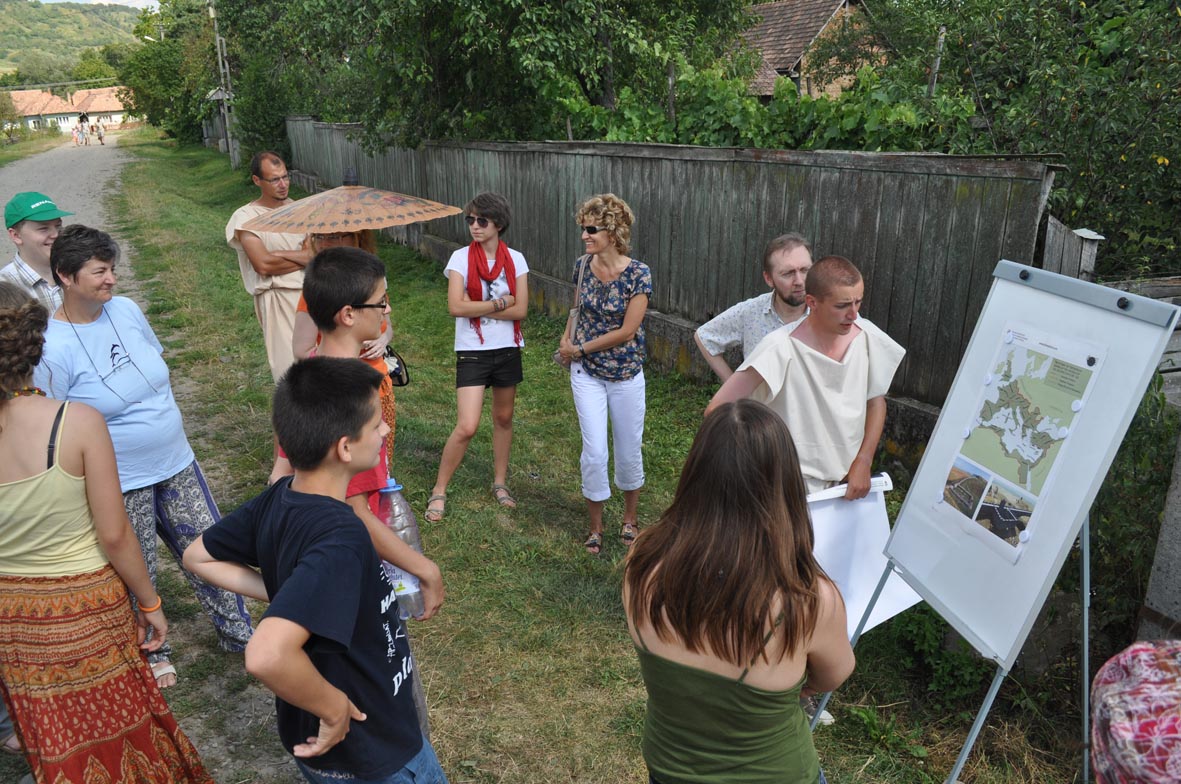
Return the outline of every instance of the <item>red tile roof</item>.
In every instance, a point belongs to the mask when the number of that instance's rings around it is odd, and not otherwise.
[[[122,88],[116,87],[106,87],[76,91],[71,98],[76,111],[83,111],[94,114],[100,114],[126,111],[125,107],[118,98],[116,91]]]
[[[14,90],[10,92],[17,114],[23,117],[47,115],[74,114],[77,110],[63,99],[44,90],[33,89],[29,90]]]
[[[762,63],[750,85],[749,92],[754,95],[772,95],[776,77],[796,70],[807,49],[846,3],[846,0],[778,0],[751,6],[752,13],[762,19],[743,34],[744,41],[762,54]]]

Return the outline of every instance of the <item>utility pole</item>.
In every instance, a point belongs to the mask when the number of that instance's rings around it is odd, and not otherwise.
[[[240,151],[233,137],[231,122],[231,105],[233,98],[232,82],[228,62],[225,39],[220,36],[214,0],[207,0],[209,15],[213,23],[215,46],[219,72],[219,88],[217,95],[225,136],[226,146],[230,159],[231,167],[236,169],[240,164]]]

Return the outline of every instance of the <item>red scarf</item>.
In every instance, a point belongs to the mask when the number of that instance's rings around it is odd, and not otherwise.
[[[468,273],[466,277],[466,285],[469,298],[473,301],[484,301],[484,291],[480,281],[493,282],[504,272],[510,294],[516,298],[516,281],[515,266],[507,245],[503,241],[499,242],[494,263],[491,269],[487,269],[485,252],[480,244],[473,241],[468,249]],[[519,346],[523,342],[520,320],[513,320],[514,343]],[[469,322],[479,338],[481,345],[484,341],[479,318],[470,318]]]

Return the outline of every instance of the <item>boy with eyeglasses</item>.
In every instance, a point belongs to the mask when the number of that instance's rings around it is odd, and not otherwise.
[[[390,309],[384,265],[377,257],[358,248],[343,246],[320,251],[306,270],[304,292],[309,314],[321,335],[321,342],[314,350],[314,356],[359,360],[364,343],[380,334],[382,324]],[[378,464],[354,475],[348,484],[346,501],[365,524],[380,557],[420,578],[426,609],[424,620],[432,615],[443,602],[443,587],[438,566],[408,546],[377,517],[378,491],[386,486],[388,475],[388,454],[383,440]],[[387,374],[382,374],[379,394],[392,394],[392,384]]]
[[[236,251],[240,270],[246,290],[254,299],[255,314],[261,326],[272,376],[276,381],[293,362],[292,339],[296,309],[303,283],[304,269],[311,260],[312,251],[304,246],[304,235],[284,233],[244,231],[241,227],[250,220],[292,202],[289,197],[290,177],[283,159],[273,151],[256,153],[251,162],[252,181],[260,190],[259,198],[235,210],[226,227],[226,242]]]

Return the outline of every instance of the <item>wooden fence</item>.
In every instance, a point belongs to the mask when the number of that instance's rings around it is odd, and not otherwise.
[[[573,216],[582,198],[608,190],[627,200],[637,214],[631,252],[653,268],[655,318],[670,318],[688,330],[734,303],[766,289],[761,277],[761,253],[766,240],[786,231],[800,232],[812,240],[814,255],[844,254],[861,268],[867,285],[863,313],[908,349],[891,393],[941,406],[986,296],[998,258],[1039,266],[1034,247],[1054,172],[1037,162],[922,155],[722,149],[649,144],[554,142],[490,143],[427,143],[415,150],[395,149],[370,157],[351,138],[358,128],[292,117],[287,122],[295,169],[315,175],[325,187],[340,185],[345,169],[354,168],[361,183],[462,206],[476,193],[490,189],[507,196],[515,214],[506,239],[526,255],[538,287],[562,301],[581,244]],[[470,241],[459,216],[431,222],[424,231],[455,244]],[[654,346],[656,364],[676,365],[676,357]],[[696,353],[689,338],[680,350],[681,360]]]

